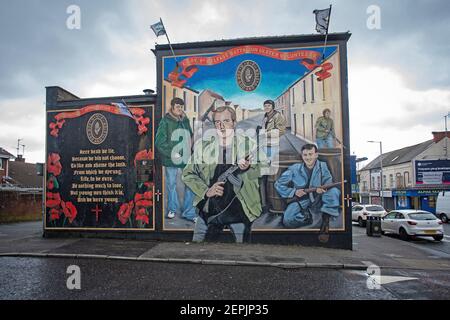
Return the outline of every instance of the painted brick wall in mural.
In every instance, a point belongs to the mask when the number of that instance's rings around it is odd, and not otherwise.
[[[247,242],[256,233],[313,233],[321,243],[329,243],[333,232],[347,233],[343,191],[345,183],[343,134],[344,128],[341,82],[341,60],[339,46],[317,47],[301,47],[277,48],[260,45],[248,45],[219,49],[192,49],[188,55],[178,55],[176,60],[168,53],[162,55],[160,88],[163,116],[155,137],[155,151],[164,166],[162,170],[164,194],[163,213],[163,231],[192,230],[194,241],[215,241],[223,231],[232,233],[236,242]]]
[[[153,107],[128,106],[120,103],[81,106],[75,109],[47,111],[47,139],[46,210],[45,226],[47,230],[66,228],[71,230],[82,229],[99,229],[154,230],[153,143]]]

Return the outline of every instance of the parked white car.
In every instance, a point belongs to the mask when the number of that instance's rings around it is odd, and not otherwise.
[[[353,221],[357,221],[359,226],[363,228],[366,224],[367,218],[368,216],[381,217],[379,218],[384,217],[387,213],[385,209],[382,206],[378,205],[354,205],[352,208],[352,219]]]
[[[391,233],[400,235],[400,239],[407,240],[412,237],[419,236],[433,237],[434,240],[441,241],[444,236],[443,222],[441,220],[437,219],[435,215],[427,211],[409,210],[395,210],[386,215],[381,222],[382,233]]]
[[[444,223],[448,223],[450,215],[450,191],[446,191],[448,192],[440,192],[437,199],[436,206],[436,216],[440,218]]]

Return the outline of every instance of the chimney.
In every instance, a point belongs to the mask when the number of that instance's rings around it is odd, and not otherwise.
[[[15,162],[23,162],[24,163],[25,162],[25,158],[23,158],[23,155],[18,155],[15,160]]]
[[[433,139],[435,143],[437,143],[444,139],[447,135],[448,138],[450,138],[450,132],[446,132],[445,131],[441,132],[432,132],[433,136]]]

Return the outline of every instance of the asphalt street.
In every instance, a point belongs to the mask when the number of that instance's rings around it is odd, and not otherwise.
[[[214,266],[158,263],[59,259],[13,258],[0,258],[0,299],[42,299],[46,300],[61,299],[67,300],[126,299],[193,300],[279,300],[330,299],[344,300],[367,299],[383,300],[404,299],[447,299],[450,288],[449,272],[439,271],[383,271],[381,279],[395,277],[399,282],[383,284],[378,288],[367,286],[368,278],[367,272],[347,270],[328,270],[286,269],[259,267]],[[68,274],[67,268],[72,265],[80,267],[80,290],[68,290],[67,285]]]
[[[373,300],[424,299],[431,300],[448,299],[450,284],[449,269],[439,268],[438,261],[448,261],[450,253],[449,241],[438,242],[426,239],[403,241],[394,236],[375,238],[366,237],[365,229],[353,225],[354,252],[330,250],[339,255],[350,255],[363,251],[370,251],[371,258],[390,264],[395,260],[402,263],[396,267],[373,270],[351,270],[328,268],[302,268],[226,265],[215,265],[115,260],[58,258],[0,257],[0,299],[68,299],[72,300],[85,299],[91,300],[99,299],[224,300],[264,300],[343,299],[347,300],[368,299]],[[54,239],[49,245],[53,252],[69,252],[79,243],[94,246],[99,250],[86,252],[86,245],[79,246],[87,253],[100,253],[104,250],[118,254],[125,252],[131,256],[140,255],[147,244],[139,242],[116,242],[112,240],[99,240],[89,241]],[[14,243],[35,244],[48,240],[39,240],[40,223],[26,223],[0,226],[0,244],[6,248]],[[80,268],[80,290],[69,290],[66,284],[69,277],[67,270],[73,264]],[[158,244],[147,252],[156,257],[160,251],[171,256],[171,250],[179,250],[183,244]],[[307,248],[285,248],[287,255],[293,250],[306,259]],[[210,246],[186,249],[186,255],[202,252]],[[267,250],[267,247],[250,246],[251,250]],[[141,244],[142,248],[135,247],[136,253],[128,247]],[[246,246],[235,250],[245,252]],[[445,229],[450,232],[450,226],[445,224]],[[316,250],[318,254],[323,250]]]

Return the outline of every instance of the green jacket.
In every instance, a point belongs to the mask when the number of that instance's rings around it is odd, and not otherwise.
[[[267,134],[267,145],[269,146],[274,145],[274,144],[278,146],[279,142],[275,141],[271,142],[272,136],[274,136],[274,130],[278,130],[279,131],[278,136],[280,137],[285,134],[286,130],[286,120],[284,116],[279,112],[275,111],[271,118],[267,118],[267,115],[265,116],[263,121],[263,125],[266,130]]]
[[[155,146],[158,152],[156,154],[162,161],[163,166],[168,167],[184,168],[190,156],[192,132],[189,119],[184,115],[182,119],[177,119],[168,112],[163,118],[160,123],[157,130],[155,140]],[[177,160],[176,158],[172,159],[172,154],[174,154],[177,153],[183,157]],[[176,132],[177,129],[183,129]],[[176,163],[173,163],[175,159]]]
[[[194,203],[195,207],[205,196],[209,189],[214,183],[211,179],[213,178],[216,167],[218,163],[219,153],[218,137],[213,137],[210,141],[201,140],[197,142],[194,148],[194,152],[186,167],[184,168],[182,178],[183,182],[192,190],[195,195]],[[241,188],[235,187],[235,193],[241,204],[246,215],[251,222],[258,218],[262,211],[258,180],[261,175],[261,171],[264,167],[268,167],[267,159],[263,152],[259,152],[260,163],[252,163],[249,169],[245,172],[240,174],[243,184]],[[243,136],[235,136],[233,143],[233,149],[232,159],[242,159],[256,149],[256,143],[251,138]]]
[[[316,138],[319,139],[323,139],[328,138],[329,134],[333,134],[334,136],[334,124],[332,119],[330,118],[320,117],[316,122]]]

